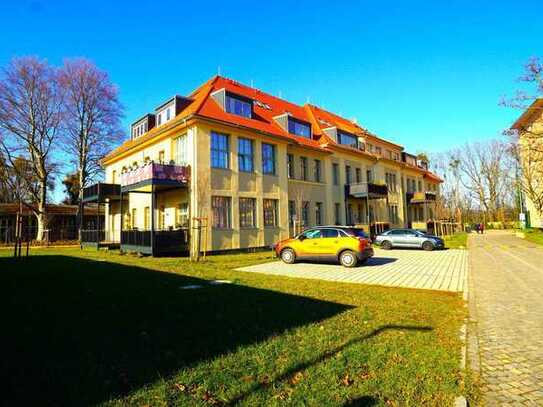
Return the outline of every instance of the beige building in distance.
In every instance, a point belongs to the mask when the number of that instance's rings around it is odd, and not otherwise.
[[[510,128],[517,131],[519,138],[520,168],[519,175],[524,179],[520,181],[524,185],[522,197],[525,215],[526,226],[530,227],[543,228],[543,214],[537,209],[537,205],[534,199],[543,200],[543,158],[541,152],[543,149],[543,98],[537,98],[515,122]],[[527,189],[531,189],[535,192],[527,193]]]
[[[168,255],[190,250],[220,251],[266,247],[309,226],[329,224],[359,225],[372,234],[393,227],[431,228],[435,215],[435,202],[441,180],[413,155],[406,152],[402,146],[376,136],[354,122],[310,104],[300,106],[224,77],[215,76],[188,96],[174,96],[132,124],[130,139],[104,158],[105,182],[85,189],[85,202],[98,202],[106,208],[105,230],[86,232],[94,244],[120,244],[121,249],[157,255]]]

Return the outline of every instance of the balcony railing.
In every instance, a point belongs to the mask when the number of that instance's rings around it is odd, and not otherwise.
[[[114,198],[120,196],[120,184],[101,183],[97,183],[83,189],[83,200],[88,202],[92,201],[96,201],[100,202],[108,198]]]
[[[143,183],[168,184],[180,184],[187,183],[190,177],[190,167],[186,166],[161,164],[152,162],[142,166],[121,174],[121,186],[126,187],[132,185]]]
[[[140,252],[153,255],[181,253],[187,251],[189,246],[189,233],[188,228],[183,228],[172,230],[159,230],[155,231],[147,230],[123,230],[121,233],[121,249]],[[153,246],[153,237],[154,239],[154,249]]]
[[[432,191],[428,191],[424,192],[406,192],[406,201],[410,204],[424,203],[437,201],[436,200],[436,196],[437,196],[436,192]]]
[[[385,185],[376,184],[371,182],[369,183],[362,183],[348,184],[345,186],[346,190],[346,195],[351,196],[357,198],[366,198],[366,197],[371,199],[376,198],[383,198],[387,197],[388,193],[388,187]]]

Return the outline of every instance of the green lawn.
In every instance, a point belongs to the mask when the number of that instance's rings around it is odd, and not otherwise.
[[[466,311],[461,298],[454,294],[276,277],[232,271],[237,267],[270,260],[269,253],[213,256],[206,263],[192,264],[185,259],[122,256],[115,252],[81,251],[77,249],[34,249],[30,258],[12,260],[10,250],[0,250],[0,304],[3,314],[2,398],[7,405],[226,405],[389,405],[450,405],[461,392],[476,393],[470,379],[459,368],[460,350],[459,329]],[[209,285],[211,279],[229,279],[233,284]],[[203,285],[198,289],[179,289],[187,285]]]
[[[527,229],[522,231],[525,235],[525,239],[534,243],[535,243],[543,245],[543,231],[539,229]]]
[[[445,245],[447,248],[454,249],[463,249],[467,248],[467,240],[468,234],[465,232],[458,232],[450,236],[446,236],[444,237]]]

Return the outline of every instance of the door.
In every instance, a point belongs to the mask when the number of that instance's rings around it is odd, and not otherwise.
[[[319,245],[321,240],[321,230],[317,229],[314,229],[303,232],[293,246],[298,257],[313,257],[319,255]]]
[[[338,249],[340,245],[340,232],[336,229],[329,228],[331,229],[321,229],[321,237],[319,240],[318,249],[318,253],[320,257],[335,257],[337,253]]]
[[[419,235],[416,232],[407,230],[405,234],[405,246],[407,247],[411,247],[416,248],[421,247],[421,239]]]
[[[392,243],[393,246],[398,247],[405,247],[407,242],[406,243],[406,238],[405,231],[403,230],[391,230],[387,235]]]

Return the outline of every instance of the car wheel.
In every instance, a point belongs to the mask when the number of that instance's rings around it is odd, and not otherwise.
[[[390,241],[383,241],[381,244],[381,248],[385,250],[389,250],[392,249],[392,245]]]
[[[295,252],[291,249],[289,248],[287,248],[281,251],[281,260],[285,263],[289,264],[293,264],[295,262],[296,258]]]
[[[358,260],[356,256],[355,253],[349,250],[348,250],[341,252],[339,260],[341,264],[345,267],[349,267],[349,268],[357,266]]]
[[[422,248],[426,251],[432,251],[434,249],[434,245],[430,242],[429,241],[425,241],[422,245]]]

